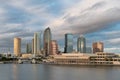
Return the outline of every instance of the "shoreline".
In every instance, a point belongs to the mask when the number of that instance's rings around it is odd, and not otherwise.
[[[120,64],[61,64],[49,63],[39,63],[41,64],[50,65],[54,65],[67,66],[120,66]]]
[[[106,67],[112,67],[116,66],[120,67],[120,65],[110,64],[55,64],[51,63],[53,64],[49,63],[21,63],[9,62],[5,63],[7,62],[0,62],[0,64],[38,64],[49,65],[62,66],[73,66],[84,67],[82,66],[89,67],[103,67],[101,66]]]
[[[120,66],[120,64],[79,64],[73,63],[74,64],[69,64],[65,63],[67,64],[63,63],[65,64],[61,63],[51,63],[39,62],[35,63],[27,62],[19,63],[16,61],[0,61],[0,64],[39,64],[50,65],[54,65],[67,66]]]

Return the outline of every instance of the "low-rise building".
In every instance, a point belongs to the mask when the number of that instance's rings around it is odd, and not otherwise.
[[[81,53],[77,53],[79,54],[74,53],[70,54],[72,53],[68,54],[64,54],[62,53],[61,55],[57,55],[53,56],[54,62],[56,64],[72,64],[87,65],[120,65],[120,56],[116,55],[118,54],[110,53],[99,52],[95,54],[91,54],[85,53],[87,54]]]
[[[29,53],[25,54],[22,54],[21,58],[32,58],[33,56],[33,54],[27,54]]]

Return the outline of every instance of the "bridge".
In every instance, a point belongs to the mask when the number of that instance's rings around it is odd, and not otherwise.
[[[23,58],[19,58],[18,60],[18,64],[28,63],[35,64],[40,62],[38,61],[34,58],[30,59],[26,58],[28,59]]]

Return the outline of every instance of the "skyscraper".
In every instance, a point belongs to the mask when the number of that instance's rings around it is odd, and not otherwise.
[[[51,33],[51,31],[49,27],[45,29],[44,34],[44,48],[45,56],[48,56],[50,53],[51,48],[50,43],[52,38]]]
[[[86,47],[86,53],[92,53],[92,48],[90,47]]]
[[[58,54],[58,45],[56,40],[52,40],[51,43],[51,50],[50,55],[54,55]]]
[[[66,34],[65,35],[65,51],[63,52],[68,53],[74,52],[73,51],[73,34],[68,33]]]
[[[40,38],[40,34],[41,33],[38,32],[34,33],[34,55],[38,55],[40,52],[40,40],[41,42]]]
[[[32,55],[34,52],[34,37],[32,40]]]
[[[27,43],[26,46],[26,53],[32,53],[32,44],[31,43]]]
[[[99,52],[103,52],[104,50],[103,51],[104,47],[104,46],[102,42],[97,42],[93,43],[92,47],[93,45],[93,53]]]
[[[39,45],[42,47],[40,47],[42,51],[44,48],[44,38],[43,40],[44,36],[44,32],[41,31],[41,44]]]
[[[19,56],[21,52],[21,38],[16,38],[18,37],[14,38],[14,52],[15,56]]]
[[[80,36],[77,41],[77,51],[81,53],[86,53],[86,39],[82,36]]]

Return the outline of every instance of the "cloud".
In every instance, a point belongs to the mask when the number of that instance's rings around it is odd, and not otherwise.
[[[116,1],[108,0],[110,1],[106,0],[107,1],[101,0],[85,0],[77,2],[77,4],[73,5],[74,6],[69,9],[65,10],[64,14],[58,18],[54,19],[56,20],[51,21],[48,26],[50,26],[55,33],[52,34],[58,35],[62,35],[62,36],[66,33],[71,33],[84,34],[94,32],[98,30],[100,30],[111,26],[107,26],[111,24],[112,24],[118,21],[120,21],[120,14],[117,13],[120,13],[120,7],[119,5],[120,1]],[[57,29],[57,33],[55,32]]]
[[[14,0],[5,0],[7,1],[2,1],[5,4],[0,3],[1,4],[0,7],[0,47],[5,47],[7,48],[11,46],[12,48],[13,46],[13,39],[14,37],[18,37],[22,38],[22,47],[25,47],[25,45],[28,41],[29,43],[33,37],[35,31],[36,32],[40,32],[40,29],[43,29],[44,26],[42,25],[44,24],[48,21],[52,19],[53,16],[47,11],[47,5],[41,4],[30,4],[30,1],[28,0],[22,0],[18,1]],[[0,1],[1,2],[1,0]]]
[[[110,39],[105,42],[107,42],[111,44],[111,45],[114,44],[115,45],[120,44],[120,38],[113,38],[115,39]]]
[[[33,33],[39,31],[43,30],[47,27],[50,27],[52,31],[53,35],[53,39],[55,39],[59,40],[61,44],[63,44],[64,34],[66,33],[81,34],[85,34],[92,33],[97,31],[106,29],[111,27],[110,24],[113,24],[120,21],[120,1],[118,0],[49,0],[23,0],[0,0],[0,38],[1,36],[0,41],[1,46],[8,46],[13,45],[13,38],[16,37],[21,37],[23,40],[23,44],[25,45],[27,41],[31,40],[33,36]],[[97,37],[95,35],[91,37],[102,40],[105,42],[112,43],[114,43],[115,40],[111,40],[112,37],[106,37],[104,36],[109,34],[106,33],[105,35],[103,34],[99,34],[103,36],[103,38]],[[117,36],[113,38],[117,39],[119,37]],[[110,33],[114,35],[118,33]],[[104,37],[105,39],[105,40],[103,39]]]
[[[110,48],[105,48],[104,50],[105,52],[116,53],[120,53],[120,48],[117,48],[114,47]]]

